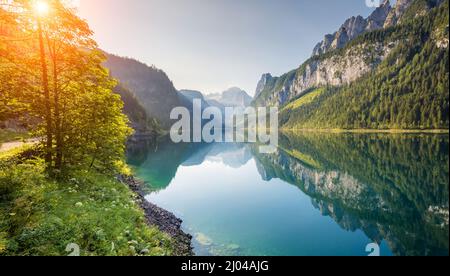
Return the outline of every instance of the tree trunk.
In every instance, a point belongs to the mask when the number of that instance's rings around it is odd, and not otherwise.
[[[55,169],[60,170],[62,169],[63,149],[62,129],[61,120],[60,105],[59,94],[58,79],[57,64],[56,49],[56,45],[53,45],[52,61],[53,65],[53,74],[54,102],[54,106],[55,128],[56,150]],[[50,49],[50,41],[47,38]]]
[[[53,131],[52,125],[52,121],[51,106],[49,89],[48,80],[48,74],[46,60],[44,44],[42,26],[40,21],[38,18],[39,47],[40,45],[40,56],[42,71],[42,78],[43,84],[42,82],[44,96],[45,100],[45,110],[46,132],[46,145],[45,160],[47,164],[47,168],[51,168],[52,164]]]

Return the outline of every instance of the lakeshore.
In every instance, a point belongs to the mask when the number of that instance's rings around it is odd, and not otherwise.
[[[144,212],[145,213],[145,217],[149,226],[156,226],[161,231],[169,235],[174,240],[174,250],[173,254],[177,256],[194,256],[193,249],[191,245],[192,236],[182,231],[181,226],[183,221],[170,212],[151,203],[145,199],[145,193],[143,189],[145,183],[132,176],[121,175],[117,177],[120,182],[128,186],[137,196],[136,201]]]

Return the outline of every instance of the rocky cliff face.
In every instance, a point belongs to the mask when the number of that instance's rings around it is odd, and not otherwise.
[[[374,12],[367,18],[367,26],[366,31],[372,31],[374,30],[383,28],[385,21],[389,14],[392,10],[392,7],[389,0],[384,0],[380,7],[376,8]]]
[[[280,78],[272,77],[268,74],[264,75],[260,82],[259,95],[256,99],[266,96],[263,101],[255,101],[256,105],[260,105],[281,106],[294,99],[306,93],[312,88],[329,85],[338,86],[350,83],[370,72],[390,54],[395,47],[396,43],[391,42],[387,43],[377,43],[369,47],[365,44],[357,45],[346,50],[339,55],[334,55],[324,58],[312,58],[293,74],[293,73],[288,74]],[[272,88],[268,87],[269,83],[274,83]],[[261,86],[264,82],[266,86]]]
[[[375,30],[383,28],[387,17],[391,13],[392,9],[389,0],[385,0],[366,20],[361,16],[352,17],[346,20],[339,30],[333,34],[327,34],[324,39],[324,40],[317,44],[313,51],[313,56],[316,56],[324,54],[330,51],[343,48],[346,44],[361,34],[366,32]],[[407,2],[412,0],[402,0]]]
[[[257,106],[281,106],[315,88],[328,85],[337,86],[348,84],[357,80],[366,74],[374,70],[392,51],[399,41],[373,42],[362,41],[358,44],[353,40],[365,33],[394,26],[407,17],[415,17],[425,13],[430,9],[442,3],[442,0],[398,0],[393,8],[389,0],[385,0],[366,20],[360,16],[348,18],[336,33],[327,35],[314,49],[312,57],[308,60],[298,69],[285,74],[280,77],[274,77],[268,73],[263,75],[257,86],[253,104]],[[449,47],[444,35],[436,35],[436,42],[439,47]]]
[[[398,0],[396,5],[391,11],[386,19],[384,23],[384,27],[390,27],[395,25],[398,24],[402,16],[410,6],[412,4],[413,0]]]
[[[256,98],[260,97],[263,91],[267,85],[273,78],[273,76],[269,73],[265,73],[267,74],[263,74],[261,80],[258,82],[255,94],[255,98]]]
[[[366,19],[360,16],[348,18],[338,31],[333,34],[327,34],[323,41],[319,42],[313,51],[313,56],[315,56],[323,54],[333,50],[342,48],[349,42],[358,36],[364,33],[379,29],[391,27],[401,23],[408,10],[413,4],[417,5],[416,13],[410,14],[410,16],[419,16],[424,14],[428,10],[441,4],[444,0],[431,0],[427,1],[421,0],[398,0],[393,8],[389,0],[384,0],[378,8]]]
[[[290,88],[291,90],[288,97],[279,98],[279,104],[284,104],[285,100],[289,100],[298,96],[310,88],[328,85],[337,86],[347,84],[356,80],[373,69],[390,54],[391,50],[395,47],[395,43],[378,43],[371,46],[371,50],[366,52],[368,45],[363,44],[349,49],[344,52],[342,56],[334,56],[321,60],[313,60],[304,67],[304,69],[299,71]]]

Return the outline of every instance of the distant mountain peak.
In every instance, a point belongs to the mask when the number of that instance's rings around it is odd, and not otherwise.
[[[264,89],[269,81],[273,79],[273,75],[272,77],[271,73],[266,73],[264,74],[263,74],[260,80],[257,85],[257,87],[255,93],[255,99],[259,97],[264,90]]]
[[[222,94],[227,93],[246,93],[246,92],[238,87],[231,87],[226,90],[222,92]]]
[[[367,25],[366,31],[370,31],[383,28],[386,20],[388,16],[392,9],[392,7],[389,0],[385,0],[380,6],[380,7],[376,8],[375,10],[367,19],[368,27]]]
[[[358,36],[364,33],[380,29],[391,27],[401,23],[404,16],[407,11],[414,3],[418,5],[423,4],[422,9],[428,10],[441,4],[445,0],[428,0],[424,1],[410,0],[397,0],[394,6],[392,6],[390,0],[385,0],[365,19],[361,16],[354,16],[346,20],[337,32],[325,35],[324,39],[314,47],[312,56],[316,56],[324,54],[330,51],[345,47],[347,44]]]
[[[225,107],[246,107],[250,105],[252,101],[252,98],[243,90],[237,87],[230,87],[230,88],[226,90],[221,93],[208,95],[206,97],[207,101],[213,101],[217,103],[217,102],[224,106]]]

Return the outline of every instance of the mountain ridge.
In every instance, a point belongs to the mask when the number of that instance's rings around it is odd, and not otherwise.
[[[276,78],[270,74],[264,74],[258,84],[252,104],[256,106],[275,106],[282,107],[305,96],[319,88],[327,88],[325,92],[306,105],[310,109],[306,115],[306,107],[294,105],[298,108],[280,113],[281,124],[289,123],[289,127],[328,128],[396,128],[423,127],[440,128],[448,125],[448,95],[443,94],[448,78],[448,17],[443,10],[448,6],[448,0],[414,0],[410,1],[399,1],[400,6],[407,4],[408,8],[396,6],[390,10],[391,18],[395,12],[398,24],[363,33],[346,43],[344,47],[319,55],[314,55],[298,68]],[[359,110],[350,113],[352,104],[342,99],[339,88],[352,86],[353,94],[346,95],[350,100],[365,91],[367,98],[358,98]],[[389,105],[380,100],[384,93],[390,95],[392,101],[396,102],[399,98],[409,97],[407,103],[398,103],[388,111]],[[369,78],[373,78],[369,87],[361,87],[355,90],[358,83]],[[343,117],[339,124],[335,122],[331,114],[325,114],[320,105],[327,106],[327,112],[333,113],[335,117]],[[338,99],[340,104],[334,107],[327,105],[329,99]],[[410,98],[420,101],[427,107],[415,107]],[[381,74],[377,77],[373,75],[382,70],[393,72],[388,75]],[[434,118],[432,122],[425,118],[427,113]],[[419,110],[415,116],[411,115],[411,110]],[[309,121],[306,127],[300,120]],[[402,10],[402,15],[398,17],[397,10]],[[292,113],[305,115],[291,117]],[[423,70],[417,70],[417,66],[423,66]],[[391,20],[383,25],[392,25]],[[336,114],[334,110],[340,110],[341,114]],[[406,79],[409,85],[402,84]],[[320,121],[314,119],[321,115]],[[392,91],[381,91],[389,88]],[[390,1],[384,1],[385,6]],[[425,74],[426,69],[431,71]]]
[[[384,0],[379,7],[376,8],[374,12],[366,18],[364,18],[360,15],[351,17],[345,21],[338,31],[333,34],[326,34],[324,40],[320,42],[314,47],[312,56],[317,56],[328,52],[334,50],[342,48],[349,42],[361,34],[367,32],[383,28],[385,24],[386,20],[393,9],[390,4],[390,0]],[[409,3],[413,0],[399,0]]]
[[[408,10],[414,6],[420,6],[422,10],[417,15],[424,15],[423,12],[437,6],[441,5],[444,0],[401,0],[397,1],[397,5],[391,8],[389,0],[385,0],[379,9],[378,7],[368,18],[379,18],[382,11],[389,12],[383,22],[383,26],[370,31],[365,28],[357,35],[353,37],[346,35],[347,40],[343,41],[338,45],[331,43],[321,54],[316,54],[317,45],[313,51],[313,55],[298,68],[278,77],[274,77],[269,73],[263,74],[256,88],[253,104],[257,106],[271,105],[278,106],[282,106],[295,98],[302,96],[304,92],[312,88],[324,85],[343,85],[354,81],[366,74],[372,71],[388,56],[394,45],[392,43],[400,43],[393,41],[389,43],[384,43],[377,41],[377,44],[371,45],[363,45],[364,41],[359,41],[361,45],[353,42],[365,34],[380,30],[384,30],[395,27],[394,22],[399,23],[404,19],[408,12]],[[347,19],[343,26],[349,25],[352,20],[359,17],[352,17]],[[345,33],[354,31],[341,27],[340,31]],[[347,54],[342,54],[342,51],[347,51]],[[408,15],[411,17],[416,15]],[[342,59],[343,56],[347,60]],[[337,47],[330,47],[333,45]]]
[[[111,76],[119,81],[121,85],[132,93],[144,108],[149,117],[157,119],[160,124],[164,129],[168,129],[171,125],[170,113],[173,108],[181,106],[187,106],[186,100],[175,88],[172,82],[164,71],[159,69],[154,66],[149,66],[135,59],[115,55],[106,53],[107,59],[104,63],[104,66],[109,69]]]

